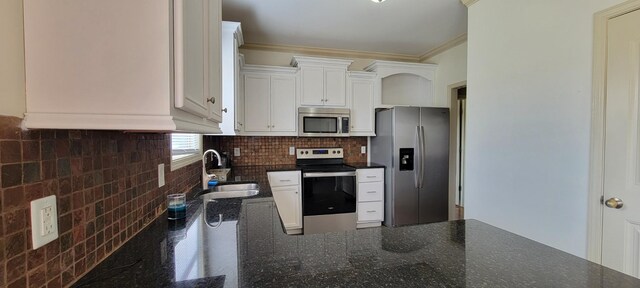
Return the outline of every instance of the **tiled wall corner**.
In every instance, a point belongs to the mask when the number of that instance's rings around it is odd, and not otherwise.
[[[21,131],[19,118],[0,116],[0,287],[61,287],[68,286],[97,264],[134,235],[166,209],[166,194],[184,192],[199,184],[200,163],[196,163],[172,172],[170,168],[170,136],[166,134],[141,134],[110,131],[44,130]],[[30,220],[30,201],[49,195],[57,195],[59,238],[36,250],[32,250]],[[157,165],[165,162],[166,186],[158,188]]]

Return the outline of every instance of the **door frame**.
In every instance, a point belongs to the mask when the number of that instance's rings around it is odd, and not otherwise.
[[[448,198],[449,208],[449,220],[456,219],[457,215],[455,207],[456,195],[458,190],[457,183],[459,175],[458,174],[458,155],[456,151],[458,151],[458,138],[457,131],[459,114],[457,99],[457,90],[463,87],[467,87],[467,81],[460,81],[447,86],[448,96],[450,100],[450,130],[449,177],[449,194]],[[463,183],[463,178],[459,180]]]
[[[587,259],[596,263],[601,264],[602,247],[603,209],[600,198],[604,196],[604,159],[605,137],[605,113],[607,62],[608,21],[614,18],[636,10],[640,9],[640,0],[631,0],[601,11],[594,14],[594,26],[592,96],[591,146],[589,170],[588,230],[587,249]]]

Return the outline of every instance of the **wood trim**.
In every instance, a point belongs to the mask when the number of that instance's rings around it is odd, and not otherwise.
[[[457,95],[453,96],[452,92],[467,86],[467,80],[455,83],[454,83],[447,86],[447,92],[449,100],[450,114],[450,144],[449,149],[450,153],[449,160],[449,164],[450,168],[449,173],[449,189],[448,193],[449,213],[449,220],[457,220],[456,201],[456,194],[458,190],[457,181],[460,176],[458,173],[458,166],[459,160],[457,152],[459,147],[458,144],[458,135],[457,131],[459,114],[457,99]],[[462,182],[465,179],[461,179]]]
[[[587,259],[596,263],[601,263],[602,245],[603,209],[600,199],[604,194],[604,167],[605,129],[605,111],[607,64],[607,32],[609,20],[633,11],[640,9],[640,0],[631,0],[596,13],[594,19],[593,68],[592,91],[592,100],[591,145],[589,171],[588,227],[587,252]]]
[[[469,7],[479,1],[480,0],[460,0],[465,6]]]
[[[456,37],[437,47],[426,52],[420,56],[419,57],[419,62],[423,62],[434,56],[435,56],[452,48],[467,41],[467,33],[465,33],[461,35]]]
[[[348,58],[377,59],[393,61],[414,62],[419,62],[419,57],[414,55],[398,54],[390,53],[372,52],[341,49],[320,48],[303,46],[281,45],[250,43],[246,43],[240,48],[247,50],[257,50],[290,53],[294,53],[308,55],[313,55]]]

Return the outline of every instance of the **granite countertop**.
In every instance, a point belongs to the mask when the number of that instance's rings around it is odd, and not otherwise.
[[[355,162],[353,163],[347,163],[348,166],[351,166],[357,169],[365,169],[382,168],[386,168],[386,166],[379,164],[371,162],[372,163],[362,162]]]
[[[273,198],[260,194],[254,197],[241,199],[219,199],[215,202],[205,203],[197,197],[190,201],[187,220],[180,222],[167,221],[164,214],[76,283],[75,287],[423,287],[429,286],[453,287],[640,287],[640,280],[634,278],[475,220],[465,220],[395,228],[379,227],[344,232],[307,235],[287,235],[283,232]],[[266,167],[248,169],[238,175],[246,178],[251,173],[266,173]]]

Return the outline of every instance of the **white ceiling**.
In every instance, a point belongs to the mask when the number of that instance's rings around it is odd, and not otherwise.
[[[411,55],[420,55],[437,47],[467,32],[467,8],[458,0],[389,0],[378,4],[368,0],[223,0],[223,20],[241,22],[245,42],[253,44],[285,45],[362,51]]]

